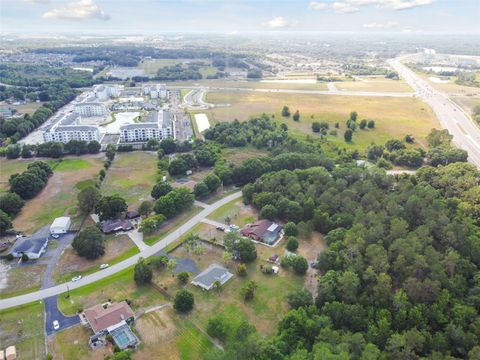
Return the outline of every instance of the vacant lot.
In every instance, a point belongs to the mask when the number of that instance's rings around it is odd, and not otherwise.
[[[133,356],[134,360],[153,359],[158,355],[158,347],[161,343],[162,359],[170,360],[183,359],[187,360],[194,359],[202,359],[206,352],[213,346],[208,338],[202,333],[186,318],[175,313],[172,308],[168,307],[149,313],[141,317],[136,321],[135,326],[139,334],[142,341],[142,346]]]
[[[241,149],[241,150],[234,148],[227,148],[223,149],[222,154],[227,160],[232,162],[236,164],[241,164],[245,159],[256,157],[265,156],[269,153],[267,151],[259,149],[250,146]]]
[[[36,302],[30,304],[6,310],[0,311],[0,340],[1,348],[3,349],[11,345],[15,345],[17,349],[17,358],[23,360],[30,360],[43,359],[45,354],[44,337],[44,306],[42,302]]]
[[[388,92],[411,92],[413,91],[409,85],[405,82],[401,80],[393,80],[382,78],[366,78],[361,80],[353,81],[338,82],[334,84],[338,89],[343,90],[355,91]]]
[[[216,80],[206,80],[184,81],[173,82],[169,85],[176,86],[183,86],[187,87],[198,86],[206,86],[212,88],[240,88],[263,89],[278,89],[301,90],[327,90],[327,86],[325,82],[320,82],[312,84],[308,83],[271,82],[262,82],[253,80],[249,81],[243,80],[238,81],[230,80],[214,79]]]
[[[46,268],[46,265],[38,265],[36,264],[32,265],[22,266],[10,268],[7,273],[7,287],[0,290],[0,298],[6,297],[10,297],[37,290],[40,288],[41,283],[41,279]]]
[[[54,173],[50,178],[46,187],[34,198],[26,202],[21,212],[15,219],[13,223],[15,228],[30,233],[48,224],[57,217],[65,215],[75,216],[77,212],[77,195],[79,191],[77,184],[83,184],[85,181],[93,179],[102,167],[103,159],[102,154],[93,155],[76,158],[68,158],[58,161],[48,161],[54,169]]]
[[[242,227],[248,223],[251,223],[257,220],[257,213],[255,209],[248,205],[244,205],[241,199],[239,200],[235,200],[221,207],[209,215],[208,218],[222,223],[226,223],[226,218],[229,218],[232,224]]]
[[[106,355],[111,355],[112,353],[110,347],[103,347],[93,351],[89,349],[88,344],[89,337],[92,335],[91,331],[86,327],[81,325],[78,325],[55,334],[55,336],[49,337],[48,347],[50,352],[55,360],[82,360],[86,359],[93,360],[103,360]]]
[[[8,109],[8,108],[12,109],[16,109],[18,113],[23,114],[32,114],[43,104],[40,102],[30,102],[30,103],[18,105],[10,105],[12,104],[0,105],[1,110],[2,109]]]
[[[246,120],[253,116],[266,113],[274,116],[274,120],[280,123],[286,123],[293,134],[300,137],[320,135],[312,133],[311,127],[312,121],[327,121],[330,125],[330,129],[334,129],[334,124],[338,122],[340,127],[336,136],[329,135],[328,139],[334,143],[344,147],[355,149],[362,149],[372,143],[382,143],[391,138],[402,138],[407,134],[413,134],[421,145],[425,145],[425,137],[431,129],[440,127],[431,109],[423,102],[414,98],[377,97],[322,95],[248,92],[237,93],[225,92],[212,92],[207,94],[207,101],[213,103],[231,103],[230,107],[215,108],[207,111],[210,121],[217,122],[231,121],[235,119]],[[346,127],[345,123],[351,111],[357,111],[359,119],[373,119],[376,123],[376,128],[367,130],[357,130],[353,137],[353,141],[348,144],[344,142],[343,133]],[[301,117],[299,122],[295,122],[291,118],[283,118],[280,111],[284,105],[288,105],[292,113],[298,109]]]
[[[471,115],[475,106],[480,106],[480,95],[476,95],[478,96],[452,96],[451,99],[455,102],[461,107],[469,114]]]
[[[109,169],[101,190],[104,195],[108,195],[117,194],[125,198],[128,204],[131,209],[136,209],[143,200],[150,199],[150,193],[157,179],[157,158],[155,153],[135,151],[136,152],[118,153]]]
[[[28,165],[34,161],[32,160],[24,160],[20,159],[12,160],[8,160],[5,158],[0,158],[0,191],[8,191],[9,187],[8,181],[11,175],[25,171]]]
[[[85,275],[99,270],[99,265],[105,263],[112,265],[121,261],[138,253],[138,249],[131,239],[125,234],[116,235],[110,235],[106,237],[106,243],[105,254],[100,258],[93,260],[88,260],[77,255],[73,248],[70,246],[63,252],[54,271],[54,276],[57,280],[57,282],[63,282],[68,281],[73,277],[79,275]]]

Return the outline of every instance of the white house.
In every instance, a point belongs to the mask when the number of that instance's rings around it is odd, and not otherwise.
[[[57,217],[53,222],[50,227],[50,233],[53,234],[62,234],[66,233],[69,229],[71,225],[71,221],[70,217]]]
[[[30,259],[38,259],[42,254],[46,252],[46,249],[48,245],[48,237],[26,237],[18,239],[15,245],[11,251],[11,253],[14,257],[19,258],[25,255]]]

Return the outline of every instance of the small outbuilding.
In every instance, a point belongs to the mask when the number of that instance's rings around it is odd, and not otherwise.
[[[233,277],[233,274],[229,272],[226,268],[216,264],[212,264],[205,270],[199,274],[192,280],[192,284],[200,287],[208,291],[208,290],[212,289],[217,281],[223,286],[227,281]]]
[[[16,360],[17,358],[16,351],[16,347],[14,346],[10,346],[6,348],[5,353],[5,359],[8,360]]]
[[[57,217],[53,222],[50,227],[50,233],[53,234],[63,234],[67,233],[70,228],[71,224],[71,220],[70,217]]]

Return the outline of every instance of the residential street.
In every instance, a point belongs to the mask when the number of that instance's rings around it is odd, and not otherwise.
[[[155,254],[191,230],[196,225],[213,212],[222,206],[232,201],[241,197],[242,193],[239,191],[224,198],[218,201],[206,208],[155,244],[143,250],[139,253],[127,259],[108,268],[86,276],[77,282],[71,282],[58,285],[27,294],[0,300],[0,309],[4,309],[13,307],[32,302],[37,301],[63,293],[67,291],[67,285],[72,290],[94,282],[112,275],[131,266],[135,265],[140,257],[146,258]]]

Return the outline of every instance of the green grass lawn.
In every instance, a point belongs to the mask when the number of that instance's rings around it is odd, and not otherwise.
[[[117,194],[123,197],[132,209],[136,209],[143,200],[149,200],[151,191],[158,177],[157,162],[156,154],[147,152],[135,151],[134,152],[120,153],[117,154],[111,166],[107,172],[107,175],[102,185],[101,191],[105,195],[110,195]]]
[[[45,354],[44,337],[44,306],[42,301],[29,304],[5,310],[0,311],[0,348],[3,349],[11,345],[15,345],[17,350],[17,359],[30,360],[43,359]]]
[[[182,212],[182,213],[171,219],[170,219],[168,224],[164,226],[158,231],[145,237],[144,242],[148,245],[152,245],[159,241],[168,234],[173,231],[188,220],[194,216],[202,210],[201,208],[194,205],[190,210]]]
[[[213,212],[208,216],[208,218],[225,224],[225,218],[229,217],[231,219],[231,223],[236,225],[242,227],[248,223],[254,222],[257,218],[257,213],[251,207],[243,205],[242,199],[236,199],[224,205]]]
[[[389,139],[394,138],[402,139],[407,134],[412,134],[420,145],[425,146],[426,142],[425,138],[432,128],[441,128],[431,108],[420,100],[415,98],[345,96],[279,93],[237,92],[212,92],[207,94],[207,101],[211,103],[230,103],[232,106],[211,109],[206,112],[211,123],[239,120],[246,120],[251,117],[266,113],[272,116],[274,121],[287,124],[292,135],[300,138],[321,136],[312,132],[311,125],[314,121],[325,121],[329,123],[330,130],[334,130],[334,125],[338,122],[340,126],[337,130],[337,136],[330,135],[326,136],[333,144],[350,149],[362,150],[372,143],[383,144]],[[346,122],[351,111],[356,111],[358,115],[358,122],[362,119],[373,119],[376,123],[376,129],[357,130],[354,134],[352,143],[344,142],[343,134],[346,129]],[[301,117],[299,122],[295,122],[290,118],[281,117],[281,110],[284,105],[289,106],[292,114],[298,109]]]
[[[19,159],[11,160],[4,158],[0,158],[0,191],[8,191],[9,187],[8,181],[11,175],[25,171],[28,165],[34,161],[32,160],[23,160]]]

